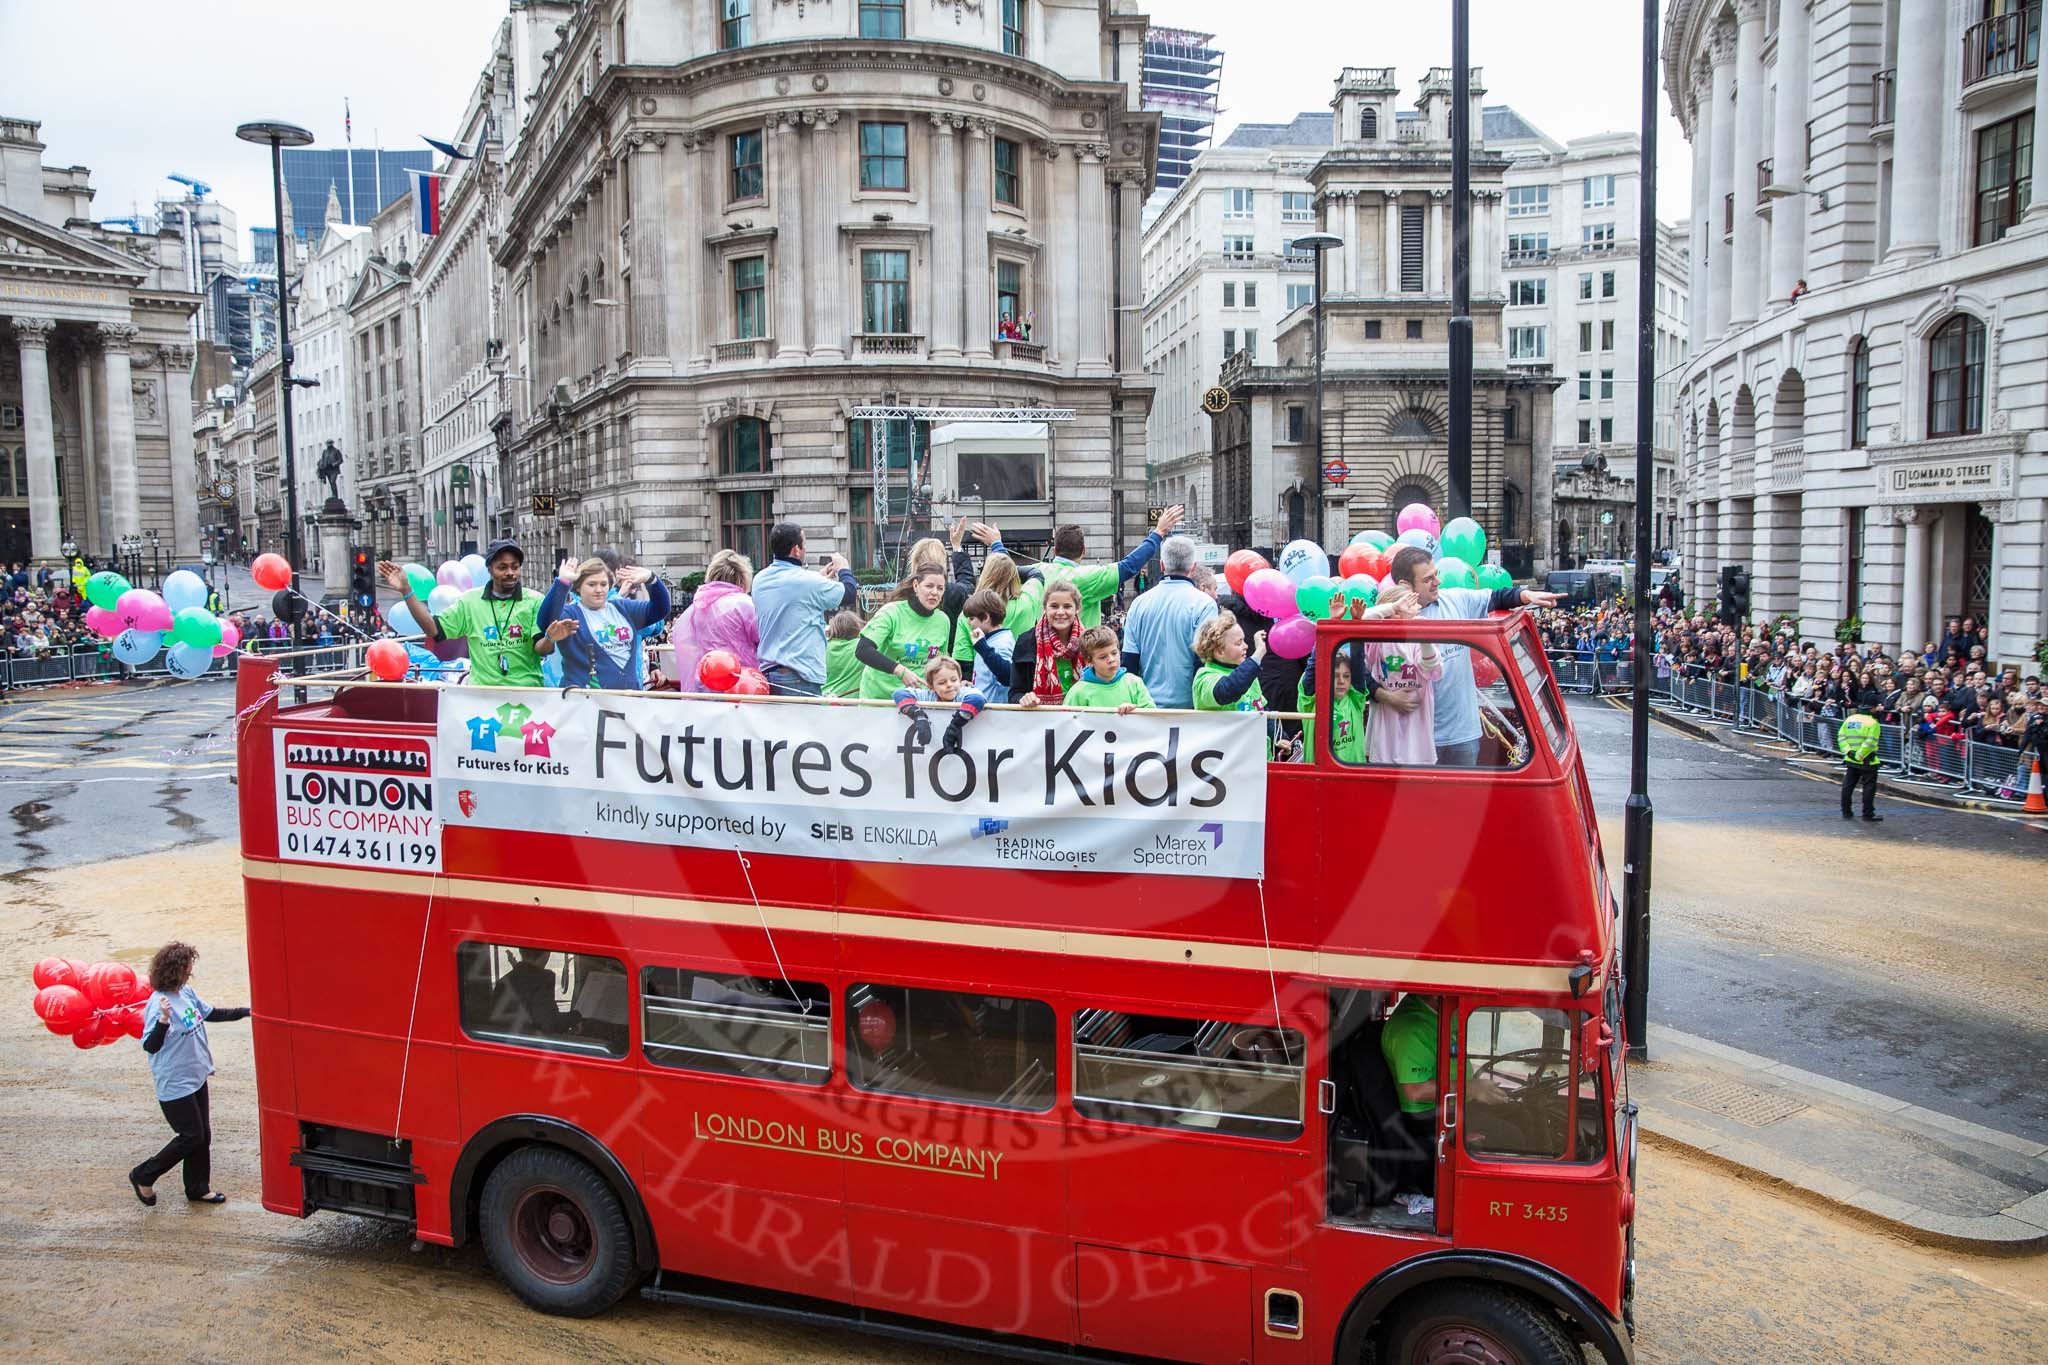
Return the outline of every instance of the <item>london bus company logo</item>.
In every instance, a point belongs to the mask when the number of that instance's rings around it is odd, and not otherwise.
[[[432,742],[423,738],[354,736],[308,731],[285,731],[277,738],[278,855],[286,860],[364,866],[428,869],[439,865],[439,824],[434,805]]]

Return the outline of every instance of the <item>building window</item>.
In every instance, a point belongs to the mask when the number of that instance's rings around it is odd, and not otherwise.
[[[1023,267],[1021,263],[1009,260],[999,260],[996,265],[997,316],[999,323],[1007,321],[1021,328],[1024,319],[1023,300]]]
[[[1593,396],[1593,372],[1589,369],[1582,369],[1577,372],[1577,396],[1579,401],[1591,401]]]
[[[733,420],[720,429],[718,473],[723,475],[768,473],[770,461],[770,436],[767,424],[759,418],[741,417]]]
[[[757,131],[732,134],[728,137],[729,161],[729,198],[734,201],[757,199],[764,195],[763,135]]]
[[[1601,298],[1616,298],[1616,271],[1609,270],[1601,272]]]
[[[1257,281],[1246,281],[1243,285],[1243,302],[1245,307],[1254,309],[1257,305]]]
[[[1025,53],[1024,17],[1026,0],[1002,0],[1000,21],[1002,50],[1006,55],[1021,56]]]
[[[1288,223],[1308,223],[1313,221],[1312,195],[1306,192],[1283,191],[1281,195],[1281,221]]]
[[[1592,443],[1592,420],[1588,418],[1579,418],[1577,422],[1578,434],[1578,443],[1583,445]]]
[[[1507,238],[1507,254],[1511,262],[1519,260],[1532,261],[1541,260],[1549,254],[1548,232],[1532,233],[1510,233]]]
[[[1251,260],[1254,255],[1254,240],[1251,236],[1227,235],[1223,238],[1222,252],[1226,260]]]
[[[1722,231],[1724,242],[1732,237],[1734,218],[1734,196],[1732,192],[1724,195]]]
[[[1984,364],[1984,328],[1974,317],[1960,314],[1952,318],[1934,334],[1930,348],[1928,437],[1974,434],[1982,432]]]
[[[860,187],[864,190],[907,190],[907,125],[900,123],[864,123],[860,124]]]
[[[1517,326],[1509,329],[1509,360],[1534,361],[1544,359],[1547,328],[1541,326]]]
[[[720,494],[721,542],[723,547],[737,551],[755,565],[765,565],[769,531],[773,523],[772,496],[766,489]]]
[[[1227,308],[1234,308],[1236,304],[1236,283],[1232,281],[1225,281],[1222,285],[1222,307]]]
[[[1228,188],[1226,192],[1225,216],[1233,218],[1247,218],[1254,216],[1255,204],[1255,190],[1248,188]]]
[[[1549,208],[1549,187],[1545,185],[1508,187],[1506,194],[1506,215],[1510,217],[1547,215]]]
[[[1974,243],[1981,246],[2000,239],[2019,221],[2030,205],[2035,114],[2028,112],[1981,129],[1977,136],[1977,151]]]
[[[1866,508],[1850,508],[1848,512],[1848,535],[1847,540],[1845,617],[1860,617],[1862,613],[1863,570],[1866,550]]]
[[[994,177],[994,196],[997,203],[1013,207],[1021,207],[1021,146],[1016,141],[996,137],[992,142]]]
[[[1615,348],[1615,322],[1610,319],[1600,321],[1600,351],[1605,352],[1612,352]]]
[[[1541,277],[1530,279],[1517,279],[1510,282],[1510,304],[1516,306],[1541,306],[1547,302],[1547,281]]]
[[[1382,336],[1382,324],[1380,320],[1370,319],[1364,322],[1364,335],[1367,340],[1380,340]]]
[[[1292,404],[1285,408],[1285,440],[1290,443],[1300,443],[1304,441],[1306,421],[1305,409],[1302,405]]]
[[[1598,251],[1610,250],[1615,244],[1615,225],[1611,222],[1596,224],[1582,224],[1582,247],[1587,250]]]
[[[1594,276],[1590,273],[1582,273],[1579,277],[1579,291],[1578,296],[1581,301],[1591,301],[1594,297]]]
[[[1360,119],[1360,140],[1372,141],[1378,138],[1378,112],[1376,106],[1367,106],[1362,109]]]
[[[1257,344],[1257,329],[1249,328],[1244,330],[1244,341],[1243,350],[1256,358]]]
[[[1870,397],[1870,360],[1867,340],[1859,336],[1853,344],[1851,363],[1851,387],[1850,398],[1851,416],[1850,445],[1854,448],[1863,448],[1868,444]]]
[[[1421,340],[1423,336],[1423,322],[1419,319],[1410,319],[1405,322],[1405,338],[1412,340]]]
[[[1593,323],[1589,321],[1581,321],[1579,325],[1579,343],[1578,348],[1581,353],[1590,353],[1594,350],[1593,335]]]
[[[858,0],[859,36],[866,38],[899,39],[905,37],[905,0]]]
[[[1605,400],[1612,400],[1614,396],[1614,379],[1615,373],[1613,369],[1601,369],[1600,374],[1600,399]]]
[[[732,263],[734,335],[737,340],[765,338],[765,256],[750,256],[737,259]]]
[[[720,43],[722,49],[729,50],[746,46],[753,41],[752,14],[752,0],[720,0],[721,8]]]
[[[1519,440],[1519,408],[1512,404],[1502,409],[1502,430],[1503,440]]]
[[[1582,207],[1587,208],[1613,207],[1616,199],[1616,176],[1609,174],[1587,177],[1582,183],[1583,190]]]
[[[1600,439],[1603,444],[1613,443],[1614,435],[1614,418],[1610,416],[1605,416],[1599,419]]]
[[[846,989],[846,1078],[856,1089],[1039,1112],[1051,1109],[1055,1098],[1056,1026],[1054,1010],[1042,1001],[918,987],[857,983]]]
[[[861,253],[863,296],[863,332],[873,334],[910,332],[909,297],[909,252],[901,250],[868,250]]]
[[[1425,223],[1423,206],[1419,204],[1401,204],[1400,209],[1400,284],[1402,292],[1421,292],[1424,288]]]
[[[1223,353],[1226,358],[1235,354],[1237,350],[1237,333],[1235,329],[1224,329],[1222,333],[1223,344],[1222,345]]]
[[[1311,305],[1313,301],[1313,284],[1293,284],[1286,285],[1286,306],[1289,311]]]

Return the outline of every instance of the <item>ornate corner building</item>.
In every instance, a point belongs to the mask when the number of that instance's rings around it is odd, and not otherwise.
[[[785,518],[805,525],[814,551],[838,550],[863,567],[927,524],[963,514],[998,522],[1013,547],[1043,543],[1056,523],[1079,522],[1099,552],[1143,536],[1148,386],[1137,344],[1139,216],[1156,165],[1158,116],[1138,107],[1144,18],[1128,0],[1053,5],[1031,0],[716,0],[652,7],[616,2],[524,7],[559,14],[554,43],[536,56],[513,44],[523,115],[505,150],[503,221],[492,250],[502,281],[509,409],[500,425],[499,495],[531,547],[621,545],[651,565],[693,570],[721,546],[763,561],[768,526]],[[876,431],[851,413],[865,406],[1073,410],[1026,449],[971,455],[918,421],[890,421]]]
[[[2039,3],[1950,4],[1940,0],[1676,0],[1662,49],[1665,88],[1692,144],[1692,354],[1678,377],[1684,550],[1692,599],[1710,600],[1721,564],[1747,565],[1759,617],[1795,616],[1810,637],[1857,619],[1866,640],[1911,650],[1938,636],[1945,617],[1969,615],[1988,625],[1992,658],[2025,661],[2048,630],[2043,504],[2048,492],[2048,206],[2039,195],[2048,160],[2038,121],[2048,97]]]

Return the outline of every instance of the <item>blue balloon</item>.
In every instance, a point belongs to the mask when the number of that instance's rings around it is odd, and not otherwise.
[[[197,678],[206,672],[213,663],[212,647],[200,645],[173,644],[165,654],[167,670],[174,676],[181,679]]]
[[[115,639],[110,651],[118,661],[131,666],[139,666],[154,658],[162,648],[162,631],[140,631],[130,628],[122,631]]]
[[[384,612],[386,622],[395,633],[402,637],[417,637],[423,635],[423,626],[413,618],[405,602],[399,601],[391,604]]]
[[[205,582],[200,576],[187,569],[180,569],[167,576],[163,581],[161,595],[174,616],[179,611],[186,608],[205,608],[209,599],[209,591]]]

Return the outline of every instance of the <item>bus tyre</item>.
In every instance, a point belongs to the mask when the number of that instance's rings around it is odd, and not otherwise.
[[[480,1203],[480,1233],[489,1261],[498,1275],[530,1306],[555,1315],[589,1317],[610,1308],[628,1288],[634,1274],[633,1236],[626,1210],[605,1180],[588,1163],[562,1150],[527,1146],[507,1157],[490,1173]]]
[[[1456,1284],[1414,1295],[1391,1315],[1386,1337],[1387,1350],[1376,1358],[1379,1365],[1579,1365],[1583,1357],[1552,1313],[1528,1297],[1512,1291],[1477,1284]]]

